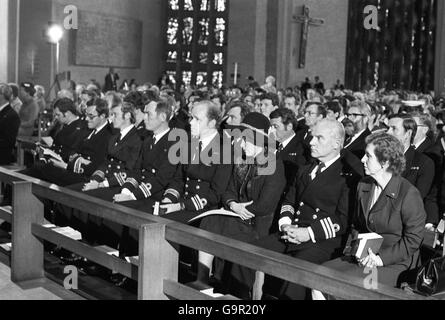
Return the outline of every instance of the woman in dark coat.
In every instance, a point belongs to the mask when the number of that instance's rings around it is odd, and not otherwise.
[[[356,232],[361,233],[376,233],[383,237],[383,243],[378,253],[374,253],[370,250],[365,258],[361,260],[342,258],[328,262],[324,266],[344,272],[351,276],[357,277],[365,280],[373,268],[377,268],[378,283],[394,287],[400,284],[404,274],[418,266],[419,256],[419,249],[423,238],[426,215],[419,191],[400,175],[404,171],[405,165],[403,146],[393,137],[384,133],[378,133],[367,137],[367,143],[366,154],[362,160],[367,177],[360,182],[357,192],[357,206],[353,218],[353,225]]]
[[[200,227],[205,230],[234,239],[246,242],[251,242],[268,235],[271,227],[275,212],[285,187],[286,181],[283,162],[276,159],[273,153],[268,153],[267,144],[268,140],[267,133],[270,127],[270,121],[264,116],[257,113],[247,115],[241,127],[245,129],[250,129],[253,134],[250,138],[248,134],[241,142],[241,147],[247,159],[253,159],[249,162],[242,161],[234,166],[231,181],[226,192],[222,197],[224,209],[236,213],[239,217],[223,216],[210,216],[203,219]],[[208,279],[214,257],[200,251],[200,266],[197,278],[204,281]],[[217,273],[221,270],[221,265],[219,260],[214,275],[217,279],[221,275]]]

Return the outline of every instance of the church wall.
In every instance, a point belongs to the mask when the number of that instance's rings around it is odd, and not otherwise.
[[[51,77],[51,46],[44,40],[44,30],[51,18],[51,0],[19,0],[20,7],[19,28],[19,43],[18,66],[18,82],[30,81],[45,86],[47,89],[50,85]],[[12,68],[14,64],[14,60],[10,59],[10,64]],[[10,51],[16,49],[11,47]]]
[[[435,91],[437,95],[445,94],[445,1],[440,1],[436,4],[438,5],[437,12],[438,17],[437,26],[436,44],[435,67]]]
[[[140,20],[143,22],[141,67],[138,69],[115,69],[120,77],[118,84],[125,79],[129,80],[133,78],[139,83],[149,82],[156,83],[161,73],[161,63],[163,56],[163,35],[162,30],[163,8],[163,0],[96,0],[92,1],[88,0],[54,0],[53,11],[54,21],[62,22],[65,17],[63,10],[64,6],[69,5],[75,5],[79,10],[103,13],[105,15],[115,16]],[[99,67],[77,66],[70,64],[68,42],[64,40],[61,46],[60,72],[71,70],[71,78],[77,82],[87,82],[93,78],[103,84],[104,78],[108,71],[108,67]]]
[[[280,9],[281,14],[279,20],[280,26],[279,31],[287,28],[289,37],[285,39],[283,35],[278,35],[281,39],[278,50],[278,86],[292,86],[301,83],[306,77],[310,77],[312,81],[314,77],[318,75],[325,84],[325,88],[329,88],[339,79],[344,83],[345,72],[348,18],[348,0],[331,0],[327,1],[309,0],[281,0]],[[292,15],[302,15],[303,5],[308,5],[310,9],[310,17],[315,18],[321,18],[325,20],[325,24],[320,27],[310,27],[308,41],[306,56],[306,66],[303,70],[298,68],[298,62],[302,24],[293,23]],[[287,69],[282,67],[283,62],[287,65]]]
[[[8,0],[0,0],[0,43],[7,44],[0,46],[0,82],[7,82],[8,60],[8,14]]]
[[[255,74],[255,45],[257,0],[230,0],[229,23],[228,46],[227,80],[226,81],[229,85],[233,84],[233,79],[230,75],[234,73],[234,64],[238,62],[238,73],[242,76],[238,83],[243,86],[246,84],[246,79],[247,77]]]

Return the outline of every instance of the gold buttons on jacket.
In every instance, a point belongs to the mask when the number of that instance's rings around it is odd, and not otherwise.
[[[313,220],[315,220],[319,217],[317,215],[313,215],[312,219],[313,217]]]
[[[198,186],[200,185],[196,186],[196,190],[200,190],[200,186]]]

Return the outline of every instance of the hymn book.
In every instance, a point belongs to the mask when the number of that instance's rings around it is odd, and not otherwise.
[[[48,136],[49,137],[43,137],[42,136],[41,141],[44,143],[48,146],[50,147],[52,146],[54,142],[53,138]]]
[[[379,251],[383,242],[383,237],[375,233],[365,233],[359,234],[358,232],[354,234],[350,235],[343,253],[348,256],[353,256],[360,260],[368,256],[369,249],[371,249],[374,254],[378,254]]]
[[[60,162],[64,162],[60,155],[53,151],[53,150],[43,147],[42,148],[43,152],[43,156],[45,156],[45,158],[51,158],[55,160]]]

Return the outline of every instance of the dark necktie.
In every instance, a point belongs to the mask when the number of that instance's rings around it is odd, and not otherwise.
[[[153,136],[152,141],[150,146],[150,150],[154,150],[153,149],[156,144],[156,138],[157,137]]]
[[[345,142],[345,146],[347,146],[351,143],[352,139],[352,136],[350,136],[346,138]]]
[[[277,152],[278,154],[282,152],[284,149],[283,144],[281,143],[278,144]]]
[[[315,175],[314,179],[318,177],[322,172],[323,168],[324,170],[325,168],[326,167],[324,163],[320,163],[318,166],[318,168]]]
[[[120,133],[117,140],[116,141],[115,146],[117,146],[118,145],[122,138],[122,134]]]

